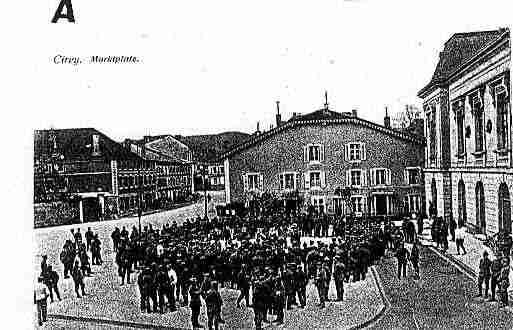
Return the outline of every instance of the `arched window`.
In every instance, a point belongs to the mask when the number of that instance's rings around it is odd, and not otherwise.
[[[459,226],[463,226],[465,225],[467,220],[466,199],[465,185],[463,181],[464,180],[460,180],[458,184],[458,224]]]
[[[485,204],[485,200],[483,183],[479,181],[476,185],[476,226],[481,234],[486,232],[486,227]]]
[[[508,233],[512,233],[511,212],[511,206],[509,190],[505,183],[501,183],[499,187],[498,197],[499,231],[504,231]]]

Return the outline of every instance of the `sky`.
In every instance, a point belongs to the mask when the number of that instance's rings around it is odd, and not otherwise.
[[[32,129],[94,127],[118,141],[128,137],[136,138],[144,135],[169,134],[195,135],[232,131],[255,132],[257,120],[261,129],[267,130],[274,122],[277,99],[285,121],[293,112],[306,113],[322,108],[326,90],[331,109],[342,112],[357,109],[360,117],[382,124],[385,106],[393,114],[404,109],[405,104],[421,104],[415,94],[429,81],[444,43],[453,33],[480,30],[488,30],[510,25],[508,1],[411,1],[358,0],[346,1],[254,1],[72,0],[76,23],[49,24],[59,0],[45,0],[37,27],[31,32],[37,52],[30,54],[31,92],[25,111],[37,109],[29,115]],[[55,55],[88,57],[94,55],[135,55],[141,58],[141,64],[84,64],[76,66],[52,63]]]

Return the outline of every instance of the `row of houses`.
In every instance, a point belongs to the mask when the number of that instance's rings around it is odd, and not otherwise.
[[[137,212],[140,205],[143,211],[171,207],[174,203],[186,202],[194,191],[192,154],[186,145],[169,136],[153,139],[146,137],[142,140],[126,140],[122,143],[116,142],[94,128],[80,128],[78,129],[55,129],[34,131],[34,199],[36,224],[39,216],[42,225],[52,217],[52,211],[56,206],[60,210],[67,208],[76,209],[76,212],[65,212],[75,220],[86,221],[110,219]]]
[[[254,134],[251,138],[222,155],[224,167],[226,204],[240,203],[248,206],[262,194],[268,193],[283,200],[284,205],[292,209],[314,209],[318,212],[367,215],[395,215],[407,213],[433,213],[446,218],[453,217],[473,231],[490,235],[502,230],[511,232],[511,209],[510,192],[513,187],[511,113],[511,87],[510,74],[511,56],[510,33],[508,29],[455,34],[445,44],[432,78],[418,93],[423,102],[424,119],[420,121],[422,136],[415,127],[401,130],[392,128],[387,114],[382,125],[358,117],[356,112],[337,112],[329,108],[327,99],[323,108],[304,115],[295,115],[283,123],[278,109],[275,127],[267,132]]]

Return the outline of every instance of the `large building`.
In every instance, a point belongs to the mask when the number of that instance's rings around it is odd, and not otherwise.
[[[35,130],[34,139],[34,209],[36,226],[110,219],[137,212],[140,206],[143,211],[170,207],[174,203],[186,200],[192,194],[192,168],[190,151],[184,146],[180,151],[174,148],[169,138],[162,138],[146,143],[117,143],[104,134],[93,128],[79,128],[75,129]]]
[[[418,94],[422,99],[425,116],[425,132],[427,140],[425,156],[425,191],[428,201],[426,208],[432,207],[438,215],[448,217],[452,214],[459,223],[467,225],[474,232],[485,234],[493,234],[501,230],[511,231],[511,211],[510,192],[513,188],[511,117],[511,90],[510,75],[511,55],[510,32],[507,28],[497,30],[454,34],[445,44],[432,78],[429,82]]]
[[[249,205],[255,197],[265,192],[272,194],[283,200],[286,207],[303,211],[314,208],[318,211],[330,214],[339,213],[354,213],[358,215],[394,215],[419,211],[423,209],[424,193],[421,169],[424,161],[424,138],[392,129],[389,116],[385,117],[385,125],[381,125],[359,118],[356,111],[341,113],[330,110],[326,101],[324,108],[305,115],[295,115],[289,120],[283,123],[278,111],[275,127],[268,131],[254,135],[246,141],[223,155],[224,162],[226,203],[242,203]],[[349,191],[345,188],[350,188],[350,196],[343,198],[341,191]]]

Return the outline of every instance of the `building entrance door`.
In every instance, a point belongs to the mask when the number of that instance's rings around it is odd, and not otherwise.
[[[387,215],[387,206],[386,195],[376,195],[375,198],[375,205],[376,215]]]
[[[98,221],[99,209],[99,203],[97,198],[85,198],[82,200],[83,206],[83,216],[84,222]]]
[[[297,200],[293,200],[290,199],[286,200],[285,201],[285,208],[287,213],[295,212],[297,209]]]

